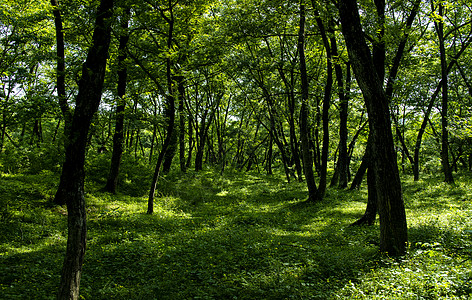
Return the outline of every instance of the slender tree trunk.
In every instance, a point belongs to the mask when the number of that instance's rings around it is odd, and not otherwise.
[[[175,100],[171,64],[171,59],[169,56],[166,60],[167,86],[166,107],[164,108],[168,111],[165,114],[167,121],[167,130],[165,139],[158,157],[151,184],[148,201],[147,214],[153,214],[154,210],[154,199],[158,181],[160,175],[162,164],[169,146],[170,146],[174,129],[175,121]],[[169,2],[170,17],[165,17],[169,27],[167,39],[167,47],[170,52],[172,47],[173,37],[174,23],[173,6]]]
[[[435,21],[435,26],[439,42],[440,53],[441,69],[442,92],[441,119],[442,129],[441,152],[441,158],[443,170],[445,178],[445,182],[452,184],[454,183],[454,179],[452,173],[452,169],[450,165],[449,158],[448,118],[448,75],[446,58],[446,54],[443,29],[444,25],[442,21]],[[438,6],[438,10],[439,16],[443,17],[444,15],[443,9],[444,11],[443,3],[439,1]],[[434,3],[432,0],[432,7],[434,12]]]
[[[272,167],[273,153],[273,140],[269,133],[269,144],[267,152],[267,173],[268,175],[272,175],[273,173]]]
[[[361,185],[364,176],[366,172],[369,165],[369,161],[371,161],[371,159],[369,156],[369,148],[370,148],[369,144],[369,140],[368,140],[365,152],[360,165],[352,181],[350,188],[350,190],[359,189]]]
[[[339,150],[339,155],[336,167],[336,172],[337,176],[334,182],[332,180],[332,186],[337,184],[339,188],[343,189],[347,187],[348,183],[348,144],[347,146],[348,132],[347,124],[348,118],[348,101],[347,94],[344,87],[343,72],[338,60],[335,65],[335,72],[338,85],[338,94],[340,105],[340,109],[339,113],[340,117],[339,140],[338,148]],[[333,56],[338,58],[338,52],[337,47],[336,40],[333,33],[333,37],[331,39],[331,44],[333,51]],[[346,67],[350,68],[349,63]],[[347,70],[347,75],[349,72]]]
[[[53,7],[53,12],[55,24],[57,65],[56,70],[56,88],[58,96],[58,100],[61,111],[64,118],[64,133],[66,137],[66,142],[69,135],[72,114],[67,101],[65,82],[65,61],[64,38],[62,19],[60,8],[57,0],[51,0],[51,4]],[[65,186],[63,185],[61,180],[53,202],[57,205],[62,205],[66,204]]]
[[[185,93],[184,78],[180,75],[177,80],[179,95],[179,105],[178,109],[179,117],[179,158],[180,168],[181,172],[186,172],[185,151],[185,118],[184,109]]]
[[[125,107],[126,103],[123,99],[126,93],[127,75],[127,69],[125,62],[127,57],[126,52],[126,47],[129,39],[129,35],[127,31],[130,14],[129,8],[125,13],[125,17],[122,19],[121,26],[122,33],[119,39],[118,58],[118,78],[117,91],[118,93],[115,124],[115,132],[113,138],[113,146],[110,170],[105,187],[105,191],[112,193],[116,193],[120,168],[121,160],[124,148],[124,121]]]
[[[364,37],[356,0],[345,0],[338,3],[342,28],[351,62],[359,85],[363,93],[369,117],[370,132],[372,136],[372,165],[376,183],[376,191],[380,220],[380,250],[392,256],[405,255],[407,248],[407,227],[405,209],[402,196],[402,192],[390,122],[388,100],[383,89],[383,85],[375,69],[372,58]]]
[[[368,199],[366,209],[364,215],[350,226],[370,225],[369,226],[374,224],[376,218],[378,207],[377,202],[378,204],[377,197],[375,179],[375,175],[372,168],[369,168],[367,172],[368,190]]]
[[[306,9],[304,4],[300,4],[300,16],[298,40],[298,50],[300,58],[300,71],[301,79],[302,101],[300,113],[300,134],[302,149],[303,168],[304,168],[305,177],[308,189],[308,201],[312,202],[320,200],[320,196],[315,182],[313,168],[313,158],[310,149],[308,133],[309,135],[309,121],[308,117],[309,115],[308,102],[309,92],[308,79],[305,58],[305,19]]]
[[[164,174],[167,174],[170,170],[172,163],[174,157],[177,149],[178,143],[178,139],[180,135],[178,126],[175,123],[173,131],[174,133],[170,142],[170,144],[166,152],[163,163],[162,170]]]
[[[67,248],[61,275],[61,280],[57,299],[78,299],[81,274],[86,245],[86,215],[84,193],[84,166],[88,132],[93,117],[99,106],[105,74],[106,64],[111,36],[110,32],[113,4],[113,0],[102,0],[98,8],[94,32],[92,38],[92,43],[82,70],[82,76],[79,82],[79,89],[76,101],[76,106],[72,120],[66,150],[66,156],[61,175],[61,180],[64,188],[63,195],[67,204],[68,216],[68,233]]]
[[[51,4],[53,7],[53,13],[55,22],[56,42],[57,67],[56,68],[56,87],[58,95],[59,105],[63,115],[65,124],[65,131],[67,134],[67,129],[70,123],[72,116],[67,100],[65,82],[65,60],[64,37],[62,19],[60,8],[57,0],[51,0]]]
[[[324,91],[323,103],[322,108],[322,125],[323,139],[321,155],[321,161],[320,178],[318,190],[318,196],[321,200],[323,198],[326,190],[327,180],[328,150],[329,152],[329,110],[330,106],[333,81],[332,51],[325,27],[319,15],[317,10],[315,10],[315,19],[321,34],[322,39],[324,46],[326,50],[327,58],[327,76],[326,83]]]
[[[186,167],[187,169],[190,168],[192,160],[192,155],[194,146],[193,133],[193,124],[192,126],[193,121],[191,116],[189,116],[188,123],[188,154],[187,158]]]

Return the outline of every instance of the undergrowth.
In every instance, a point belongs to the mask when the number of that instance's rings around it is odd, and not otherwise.
[[[96,168],[87,180],[88,242],[81,284],[81,299],[468,299],[472,294],[472,276],[470,255],[472,248],[472,221],[470,173],[458,178],[456,186],[448,186],[435,177],[427,177],[416,183],[405,177],[403,186],[409,229],[409,255],[393,260],[378,253],[378,223],[369,227],[354,227],[348,226],[363,214],[367,191],[329,190],[323,202],[311,204],[305,202],[306,190],[304,183],[286,183],[281,176],[231,172],[220,173],[212,170],[182,174],[173,172],[160,179],[154,215],[145,214],[150,173],[136,171],[122,176],[119,194],[110,195],[100,191],[104,178]],[[55,299],[65,249],[67,232],[66,224],[67,214],[65,207],[50,206],[59,176],[50,171],[37,174],[0,175],[0,299]]]

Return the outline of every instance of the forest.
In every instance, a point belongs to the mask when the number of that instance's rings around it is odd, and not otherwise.
[[[298,0],[79,0],[0,0],[0,299],[468,299],[472,297],[472,75],[472,0]]]

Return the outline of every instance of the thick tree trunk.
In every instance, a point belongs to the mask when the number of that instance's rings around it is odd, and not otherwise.
[[[62,271],[58,299],[78,299],[81,274],[86,245],[86,215],[84,193],[84,167],[88,133],[92,118],[99,106],[104,79],[109,46],[111,37],[110,32],[113,0],[102,0],[97,12],[96,24],[92,39],[92,44],[82,70],[82,76],[79,82],[79,89],[76,101],[76,106],[71,124],[66,151],[66,156],[61,175],[61,180],[64,188],[62,196],[64,196],[67,204],[68,216],[68,235],[67,248]]]
[[[126,47],[129,39],[129,35],[127,32],[130,10],[129,9],[124,13],[126,14],[121,23],[121,28],[123,33],[120,37],[119,41],[118,56],[118,64],[117,103],[115,125],[115,132],[113,138],[113,146],[110,170],[105,187],[105,191],[115,194],[116,192],[121,161],[124,148],[124,125],[125,103],[123,98],[126,94],[127,74],[127,69],[125,63],[127,57],[126,52]]]
[[[372,136],[372,165],[376,183],[376,191],[380,220],[380,250],[392,256],[402,255],[406,253],[407,247],[407,227],[405,209],[402,196],[402,192],[390,122],[388,100],[382,86],[382,82],[377,73],[368,47],[364,38],[357,4],[355,0],[346,0],[338,2],[343,32],[352,65],[359,85],[363,93],[369,117],[369,125]]]

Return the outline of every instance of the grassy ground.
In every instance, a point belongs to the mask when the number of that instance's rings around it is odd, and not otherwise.
[[[366,190],[350,192],[330,189],[323,203],[305,204],[306,190],[302,183],[285,183],[283,177],[241,173],[224,175],[208,170],[200,173],[171,174],[161,180],[155,215],[146,215],[147,178],[125,177],[121,193],[115,196],[100,192],[101,178],[95,178],[87,184],[88,230],[88,245],[81,284],[81,298],[88,299],[446,299],[468,299],[472,294],[472,276],[470,254],[472,247],[472,191],[470,174],[457,178],[457,185],[452,187],[442,183],[440,178],[426,177],[418,183],[404,177],[404,193],[407,210],[410,246],[408,255],[396,261],[378,254],[378,224],[370,227],[349,227],[365,210]],[[48,205],[55,191],[57,175],[45,172],[38,175],[0,175],[0,299],[54,299],[66,243],[66,209]]]

